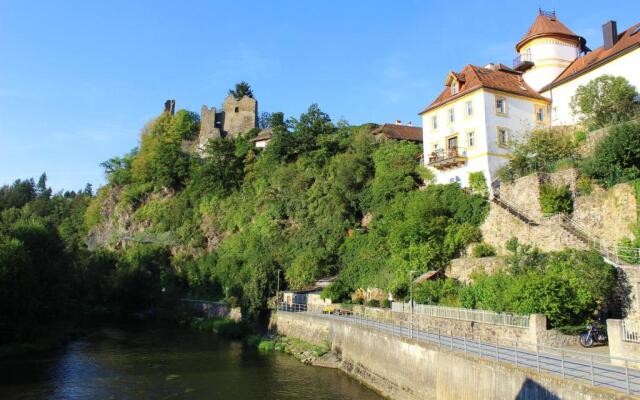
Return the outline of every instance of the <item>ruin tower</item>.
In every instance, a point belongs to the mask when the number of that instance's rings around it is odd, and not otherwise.
[[[258,117],[257,101],[253,98],[244,95],[239,101],[234,96],[230,94],[225,99],[223,103],[223,107],[222,132],[224,136],[228,136],[235,137],[253,128],[257,127],[257,115]]]
[[[208,108],[205,104],[201,108],[200,133],[198,137],[198,143],[197,145],[199,149],[204,149],[207,143],[211,139],[221,138],[221,113],[218,113],[215,107]]]

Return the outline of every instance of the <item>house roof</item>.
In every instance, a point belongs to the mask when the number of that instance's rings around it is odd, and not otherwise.
[[[626,53],[635,49],[640,48],[640,22],[618,35],[618,40],[615,45],[608,49],[600,47],[585,55],[576,59],[553,81],[540,90],[545,91],[564,82],[572,79],[582,74],[598,67]]]
[[[561,22],[557,18],[555,12],[549,13],[540,11],[530,28],[520,41],[516,45],[516,51],[519,51],[522,46],[533,39],[552,36],[566,38],[566,39],[579,41],[580,37],[577,35]]]
[[[271,139],[272,133],[272,132],[271,128],[266,128],[261,131],[257,136],[251,139],[250,138],[250,142],[254,142],[263,141]]]
[[[522,77],[522,74],[502,64],[496,64],[491,68],[487,68],[471,65],[467,65],[460,73],[456,73],[456,76],[462,75],[465,81],[459,80],[459,90],[456,94],[452,94],[450,86],[446,86],[436,99],[419,114],[421,114],[461,97],[477,89],[486,88],[549,102],[549,99],[541,95],[527,84]]]
[[[387,123],[373,130],[371,134],[378,135],[384,135],[387,139],[406,140],[419,142],[423,142],[422,132],[422,127],[415,127],[406,125],[392,124]]]
[[[426,281],[433,280],[443,277],[443,271],[440,269],[436,270],[432,270],[422,274],[416,278],[414,279],[413,283],[418,284],[419,284]]]

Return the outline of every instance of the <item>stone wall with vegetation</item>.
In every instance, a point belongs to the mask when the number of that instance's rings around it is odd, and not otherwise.
[[[453,259],[445,270],[446,276],[457,280],[464,283],[471,283],[471,276],[474,272],[483,271],[489,274],[493,273],[498,268],[504,264],[502,257],[484,257],[482,258],[461,258]]]
[[[609,244],[615,244],[625,237],[629,237],[633,234],[632,227],[637,221],[637,202],[634,187],[628,183],[623,183],[614,186],[607,190],[595,186],[591,194],[576,196],[574,200],[574,212],[572,218]]]
[[[512,237],[517,237],[519,242],[523,244],[529,244],[537,247],[544,251],[559,251],[567,248],[574,249],[588,249],[585,244],[562,228],[560,224],[560,216],[554,216],[542,219],[539,225],[529,225],[516,218],[503,208],[497,205],[492,203],[490,209],[488,216],[480,228],[482,233],[483,241],[495,247],[498,255],[504,255],[508,254],[504,244]]]

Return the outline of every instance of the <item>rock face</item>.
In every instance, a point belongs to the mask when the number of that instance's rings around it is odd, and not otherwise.
[[[503,258],[498,257],[485,257],[481,258],[459,258],[451,260],[450,264],[445,272],[447,277],[450,277],[458,280],[466,284],[470,283],[472,273],[477,271],[484,270],[486,273],[491,274],[504,264]]]

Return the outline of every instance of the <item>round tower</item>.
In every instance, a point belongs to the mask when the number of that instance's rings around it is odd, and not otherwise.
[[[526,34],[516,45],[518,56],[514,62],[514,69],[524,72],[523,77],[529,86],[538,91],[551,82],[573,61],[579,56],[581,51],[585,49],[585,40],[573,32],[557,19],[555,11],[549,12],[539,10],[538,15]]]

